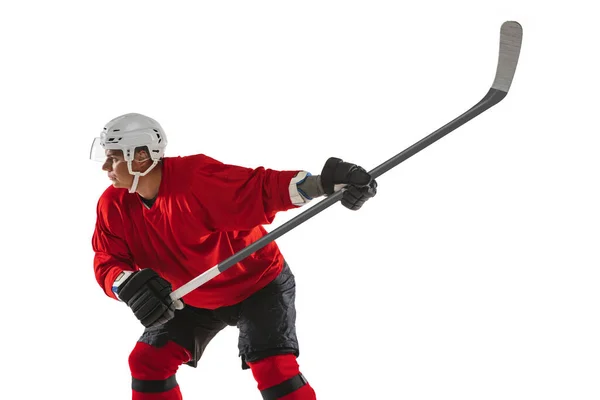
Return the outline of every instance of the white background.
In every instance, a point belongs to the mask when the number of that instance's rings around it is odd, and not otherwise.
[[[591,2],[461,1],[323,1],[265,1],[177,2],[139,1],[65,2],[22,1],[0,9],[2,139],[3,143],[2,230],[2,391],[15,399],[130,399],[130,376],[126,359],[143,329],[128,309],[105,296],[93,277],[91,241],[97,198],[109,183],[99,165],[87,160],[90,144],[106,122],[122,113],[139,112],[159,120],[169,136],[168,155],[204,153],[227,163],[283,169],[307,169],[317,174],[328,156],[338,156],[371,169],[467,110],[487,92],[495,74],[500,26],[506,20],[518,20],[524,28],[522,52],[513,86],[503,102],[379,178],[379,194],[356,214],[337,204],[277,240],[296,275],[300,366],[321,399],[598,399],[600,395],[600,254],[598,86],[600,28]],[[198,368],[181,367],[178,377],[185,399],[260,399],[250,372],[239,369],[236,328],[227,328],[210,344]],[[279,215],[270,230],[297,215],[296,210]]]

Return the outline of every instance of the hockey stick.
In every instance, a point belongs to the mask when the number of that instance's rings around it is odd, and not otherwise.
[[[516,69],[522,41],[522,26],[516,21],[507,21],[501,25],[499,56],[495,78],[489,91],[476,105],[455,119],[375,168],[368,173],[374,178],[378,177],[477,116],[500,102],[507,94],[511,85]],[[200,275],[172,292],[170,296],[174,302],[205,283],[253,253],[314,216],[329,207],[342,198],[343,189],[331,195],[235,254]]]

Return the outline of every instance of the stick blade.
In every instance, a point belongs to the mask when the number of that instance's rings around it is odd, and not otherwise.
[[[517,21],[505,21],[501,27],[500,42],[499,57],[496,75],[493,83],[492,88],[506,92],[508,92],[515,74],[520,53],[522,41],[522,27]]]

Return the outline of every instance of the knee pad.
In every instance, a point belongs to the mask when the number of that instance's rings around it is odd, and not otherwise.
[[[316,399],[314,392],[300,371],[295,355],[291,354],[286,354],[268,357],[257,361],[248,363],[264,400],[289,399]]]
[[[181,364],[189,360],[189,353],[182,347],[172,342],[168,342],[164,347],[155,347],[145,343],[137,342],[129,357],[129,365],[132,376],[132,387],[133,391],[143,393],[158,393],[170,391],[178,386],[175,375],[178,368]]]

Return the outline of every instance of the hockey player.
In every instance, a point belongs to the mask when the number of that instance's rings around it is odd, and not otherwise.
[[[278,212],[302,206],[317,197],[330,194],[346,186],[341,204],[355,211],[376,194],[377,184],[363,168],[334,157],[328,159],[319,176],[300,170],[278,171],[261,167],[253,169],[223,163],[203,154],[188,156],[164,157],[167,138],[161,126],[154,119],[133,112],[111,120],[93,143],[91,157],[99,151],[111,184],[99,198],[92,246],[95,253],[93,264],[96,279],[107,295],[126,304],[145,328],[129,356],[133,400],[166,400],[183,399],[175,376],[179,366],[185,364],[195,367],[212,338],[228,325],[239,328],[238,345],[242,368],[251,370],[263,399],[303,400],[316,398],[314,390],[300,371],[297,361],[299,349],[295,326],[295,288],[294,275],[275,242],[271,242],[174,303],[169,296],[171,292],[268,233],[262,225],[271,223]]]

